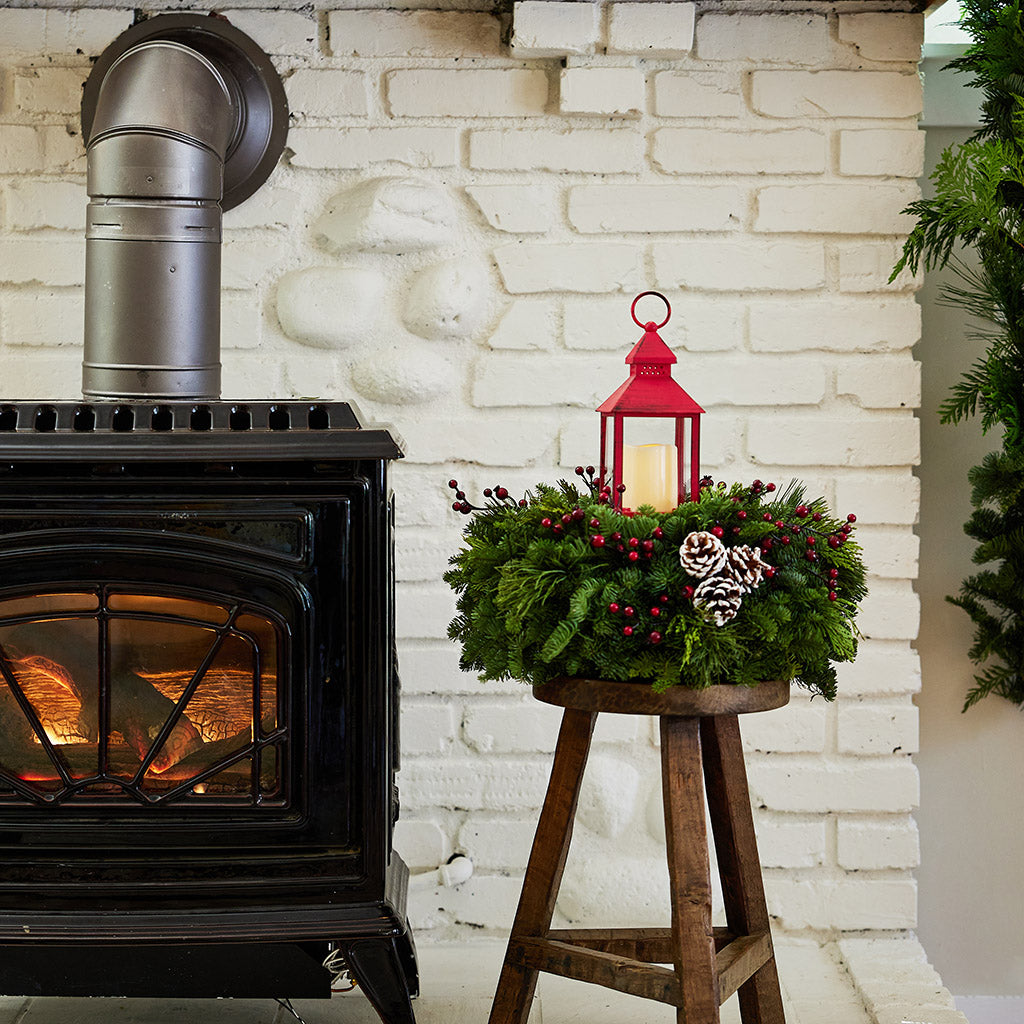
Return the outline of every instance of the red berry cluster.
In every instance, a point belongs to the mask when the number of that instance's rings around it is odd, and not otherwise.
[[[609,504],[611,500],[612,488],[605,483],[602,477],[598,476],[594,465],[584,466],[576,466],[574,471],[577,476],[583,477],[592,495],[596,497],[597,501],[602,504]],[[620,494],[625,492],[625,485],[620,484],[617,489]]]
[[[854,514],[848,515],[844,524],[832,532],[826,532],[815,525],[824,520],[822,513],[800,503],[793,510],[794,522],[776,519],[770,511],[762,511],[762,522],[773,523],[778,534],[764,537],[758,542],[763,553],[768,554],[778,545],[788,550],[796,544],[802,545],[802,557],[812,563],[820,562],[819,543],[824,542],[833,550],[840,548],[849,538],[857,518]],[[737,509],[736,516],[741,523],[746,521],[760,503],[762,495],[770,494],[776,490],[776,484],[755,480],[745,491],[732,496],[732,501],[737,504],[749,499],[751,507]],[[837,583],[839,572],[833,568],[820,578],[829,586],[829,601],[838,600]],[[710,476],[701,479],[701,488],[716,487],[723,491],[727,485],[721,482],[716,485]],[[721,524],[717,524],[709,531],[720,540],[728,532]],[[777,575],[778,569],[770,566],[764,573],[769,581]],[[741,526],[732,526],[732,534],[741,534]]]
[[[597,548],[602,548],[611,543],[616,551],[625,555],[628,561],[637,562],[642,558],[648,560],[654,558],[655,548],[655,541],[664,538],[664,532],[661,527],[655,527],[650,538],[643,539],[633,536],[625,538],[621,532],[616,531],[606,537],[598,533],[591,537],[591,545]],[[596,519],[591,521],[592,526],[600,525]]]
[[[756,478],[752,483],[749,489],[749,494],[754,497],[758,496],[762,493],[773,493],[776,489],[776,484],[772,482],[766,484]]]
[[[816,529],[813,524],[821,522],[823,518],[822,514],[802,504],[794,508],[794,516],[799,520],[811,521],[787,523],[782,520],[774,520],[774,526],[783,533],[776,540],[785,548],[791,547],[795,541],[804,545],[803,558],[812,563],[820,562],[821,556],[816,549],[820,540],[824,539],[832,550],[842,546],[848,540],[857,517],[853,514],[846,516],[847,521],[835,532],[829,533]],[[831,567],[823,578],[829,587],[828,599],[833,602],[839,598],[836,588],[840,571]],[[771,552],[776,541],[770,536],[761,541],[762,552]],[[770,581],[778,571],[772,568],[765,571],[765,575]],[[772,520],[771,513],[765,512],[762,519],[767,522]]]
[[[584,511],[577,506],[572,510],[562,515],[559,520],[554,520],[549,517],[544,517],[541,521],[541,526],[545,528],[550,529],[555,536],[562,536],[567,528],[579,523],[584,519],[585,515]],[[596,519],[591,521],[596,523]]]
[[[455,491],[455,501],[452,505],[453,510],[467,515],[474,511],[483,511],[483,506],[474,506],[467,501],[465,492],[459,488],[458,481],[453,478],[448,481],[449,488]],[[484,488],[482,492],[484,498],[497,500],[502,503],[508,502],[524,509],[528,503],[525,498],[517,500],[512,498],[508,490],[503,486],[498,485],[493,488]]]
[[[622,627],[622,635],[629,638],[646,629],[646,639],[649,644],[656,645],[662,643],[663,635],[658,629],[648,628],[641,624],[637,611],[631,606],[627,605],[623,606],[616,602],[611,602],[608,606],[609,613],[614,616],[622,615],[626,622]],[[662,594],[659,598],[659,604],[651,607],[648,612],[650,619],[655,620],[649,624],[653,627],[659,621],[663,613],[663,606],[669,603],[669,594]]]

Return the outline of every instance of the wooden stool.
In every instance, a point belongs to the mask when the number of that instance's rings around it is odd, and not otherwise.
[[[789,701],[789,682],[765,682],[754,688],[724,685],[697,691],[677,686],[659,695],[646,684],[568,678],[551,681],[533,690],[536,699],[565,708],[548,787],[488,1024],[526,1024],[540,970],[675,1005],[678,1024],[718,1024],[720,1004],[738,990],[743,1024],[785,1024],[755,839],[737,714],[779,708]],[[598,711],[660,716],[662,771],[672,923],[669,928],[550,929],[570,842],[583,775]],[[704,808],[705,781],[728,927],[712,929],[710,871]]]

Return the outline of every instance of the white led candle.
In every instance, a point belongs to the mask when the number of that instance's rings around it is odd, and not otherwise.
[[[622,481],[626,489],[622,497],[622,506],[636,510],[642,505],[652,505],[656,511],[665,512],[673,510],[678,504],[677,453],[676,446],[667,444],[623,445]]]

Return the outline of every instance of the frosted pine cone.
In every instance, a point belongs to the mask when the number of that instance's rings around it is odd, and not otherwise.
[[[725,566],[727,558],[727,550],[722,542],[709,531],[696,531],[688,534],[680,548],[680,562],[684,569],[691,575],[699,579],[715,574]]]
[[[694,605],[707,617],[713,620],[716,626],[721,626],[735,618],[741,605],[743,591],[738,583],[729,576],[715,576],[704,580],[697,586],[694,596]]]
[[[768,566],[761,558],[761,547],[751,547],[747,545],[738,545],[727,550],[727,559],[725,569],[728,575],[739,584],[743,593],[748,593],[760,585],[763,579],[764,571]]]

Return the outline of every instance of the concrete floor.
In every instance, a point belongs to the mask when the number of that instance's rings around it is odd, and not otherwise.
[[[295,1018],[271,1000],[188,1000],[20,998],[0,998],[0,1024],[179,1024],[183,1021],[199,1024],[295,1024]],[[420,945],[421,995],[414,1005],[418,1024],[485,1024],[505,945],[489,939],[463,945]],[[782,939],[777,944],[777,957],[786,1000],[788,1024],[875,1024],[875,1018],[868,1014],[834,946],[820,946],[812,940]],[[542,974],[529,1024],[675,1024],[675,1011],[671,1007],[593,986]],[[307,1024],[380,1024],[365,998],[358,990],[323,1001],[296,1000],[295,1008]],[[740,1024],[735,996],[723,1007],[722,1024]]]

